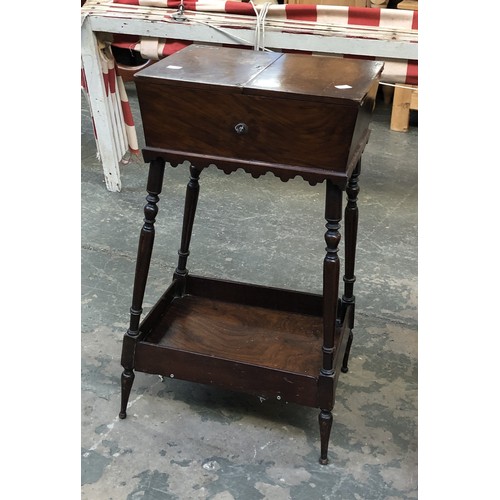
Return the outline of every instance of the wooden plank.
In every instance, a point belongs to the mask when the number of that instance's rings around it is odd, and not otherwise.
[[[265,307],[283,311],[294,311],[303,314],[321,317],[322,313],[322,296],[318,294],[313,294],[305,292],[264,286],[260,285],[237,282],[227,280],[208,278],[188,275],[186,289],[186,293],[196,295],[202,297],[212,297],[225,302],[236,302],[250,306]]]
[[[412,97],[414,94],[418,94],[418,89],[416,86],[402,85],[396,85],[395,87],[391,117],[390,129],[394,131],[407,132],[409,125],[409,117],[410,109],[418,109],[416,108],[411,108]],[[418,96],[416,103],[418,108]],[[413,101],[415,105],[415,100],[413,100]]]
[[[370,57],[418,60],[418,44],[410,40],[377,39],[357,38],[336,34],[326,35],[276,31],[266,30],[264,46],[270,49],[284,49],[315,52],[326,54],[372,56]],[[255,38],[255,31],[251,29],[246,29],[225,26],[223,31],[204,24],[171,22],[167,20],[129,19],[102,16],[95,14],[88,18],[93,31],[97,31],[163,38],[169,38],[217,44],[242,45],[254,46]]]
[[[188,295],[171,303],[168,310],[145,340],[166,347],[272,368],[294,373],[316,376],[321,365],[322,325],[322,317],[300,314],[290,311],[284,312],[267,308],[227,302],[192,295]]]
[[[81,28],[81,59],[87,82],[89,96],[88,100],[98,140],[97,146],[103,168],[106,186],[109,191],[116,192],[121,191],[120,169],[119,164],[121,157],[113,146],[116,142],[112,124],[112,113],[108,106],[100,62],[98,43],[88,18]]]
[[[416,90],[412,91],[410,102],[410,109],[413,110],[418,110],[418,87]]]
[[[140,372],[163,375],[167,377],[220,387],[229,390],[251,394],[266,399],[279,399],[285,402],[292,402],[311,407],[318,407],[318,376],[309,376],[301,374],[289,373],[280,370],[217,358],[199,353],[194,353],[156,345],[145,342],[139,342],[136,347],[135,356],[135,369]]]
[[[418,0],[402,0],[397,6],[398,9],[409,10],[418,10]]]

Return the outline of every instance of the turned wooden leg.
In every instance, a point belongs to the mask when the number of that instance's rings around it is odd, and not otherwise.
[[[323,375],[330,376],[334,374],[333,365],[334,337],[337,317],[337,308],[339,288],[340,260],[338,254],[338,249],[341,237],[340,232],[340,222],[342,215],[342,192],[340,188],[327,179],[327,186],[325,210],[326,226],[327,230],[325,234],[326,250],[323,266],[323,363],[321,371]]]
[[[146,198],[147,203],[144,208],[144,223],[140,235],[137,256],[132,302],[130,310],[130,326],[123,339],[121,363],[124,369],[121,380],[122,388],[121,408],[119,418],[126,419],[126,409],[134,378],[134,360],[135,344],[139,336],[139,325],[142,312],[142,307],[147,281],[153,248],[155,232],[154,224],[158,209],[157,204],[159,200],[158,196],[162,189],[165,161],[158,159],[150,163],[147,185],[148,194]]]
[[[321,452],[319,462],[322,465],[326,465],[329,463],[328,456],[328,448],[332,425],[333,419],[331,411],[325,410],[321,410],[318,417],[320,430],[321,448]]]
[[[351,314],[344,319],[348,322],[350,331],[341,369],[343,373],[348,372],[348,361],[353,338],[354,316],[355,306],[354,285],[356,278],[354,273],[355,267],[356,250],[359,214],[357,202],[357,198],[359,193],[358,178],[360,174],[361,166],[361,160],[359,160],[350,178],[346,189],[347,195],[347,202],[345,210],[345,228],[344,232],[345,238],[345,273],[343,278],[344,284],[344,293],[342,297],[342,306],[345,310],[349,304],[352,306]]]
[[[337,322],[337,310],[339,291],[340,260],[338,256],[338,248],[341,238],[340,231],[340,222],[342,215],[342,190],[327,179],[325,212],[326,226],[327,230],[325,234],[326,250],[323,267],[323,345],[322,349],[323,355],[322,367],[320,371],[319,390],[319,406],[321,410],[319,417],[321,445],[320,464],[328,464],[327,456],[329,437],[332,424],[332,416],[331,411],[334,404],[334,394],[337,379],[334,366],[334,352],[339,347],[335,345],[336,338],[335,333]]]
[[[191,165],[190,170],[191,177],[186,189],[185,205],[184,210],[181,243],[178,253],[179,257],[178,261],[178,265],[174,273],[174,279],[186,277],[188,273],[186,268],[192,232],[199,194],[199,177],[201,172]]]
[[[130,310],[130,326],[128,334],[132,336],[137,336],[139,327],[140,317],[142,313],[142,305],[145,292],[155,236],[155,229],[154,225],[156,216],[158,212],[158,202],[162,187],[165,164],[164,160],[158,159],[150,163],[147,187],[148,194],[146,198],[147,203],[144,208],[144,223],[140,235],[138,247],[133,292],[132,306]]]

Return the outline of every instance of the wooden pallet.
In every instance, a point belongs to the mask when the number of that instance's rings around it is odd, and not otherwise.
[[[396,131],[406,132],[409,126],[410,110],[418,110],[418,86],[412,85],[396,85],[394,91],[390,128],[391,130]]]
[[[418,0],[403,0],[402,2],[398,3],[397,7],[398,9],[411,10],[418,10]]]

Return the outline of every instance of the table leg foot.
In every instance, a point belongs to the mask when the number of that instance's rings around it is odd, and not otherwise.
[[[332,426],[333,418],[331,411],[321,409],[318,419],[319,419],[320,434],[321,444],[321,453],[319,461],[320,465],[326,465],[329,463],[328,456],[328,448],[330,435]]]
[[[127,369],[125,369],[122,374],[121,379],[121,387],[122,391],[121,396],[121,409],[119,415],[119,419],[126,419],[126,412],[129,398],[135,376],[134,371]]]

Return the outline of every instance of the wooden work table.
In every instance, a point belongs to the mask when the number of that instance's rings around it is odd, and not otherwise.
[[[380,62],[192,45],[138,73],[135,78],[146,143],[143,154],[149,165],[144,223],[140,235],[129,328],[124,337],[122,355],[122,401],[120,417],[124,419],[135,371],[162,375],[318,408],[321,440],[320,463],[326,464],[336,387],[340,371],[346,372],[354,322],[354,269],[358,219],[357,196],[362,153],[369,137],[369,123],[382,66]],[[326,253],[323,266],[323,291],[321,295],[190,275],[186,266],[200,187],[199,178],[202,170],[213,164],[228,174],[241,167],[256,178],[270,171],[284,181],[298,175],[311,184],[326,182]],[[187,189],[178,265],[166,290],[146,317],[141,321],[142,306],[152,253],[158,204],[166,164],[177,165],[187,160],[191,163]],[[339,294],[341,264],[337,254],[341,236],[339,225],[345,208],[345,257],[343,295]]]

